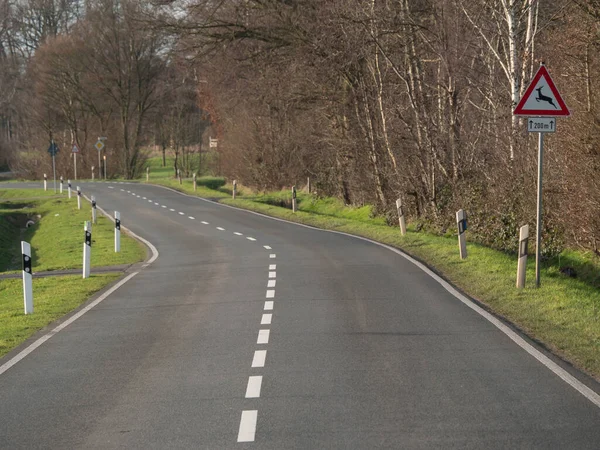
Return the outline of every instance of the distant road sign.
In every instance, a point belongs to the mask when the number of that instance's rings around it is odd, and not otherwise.
[[[216,148],[218,145],[218,141],[217,139],[209,138],[209,148]]]
[[[105,144],[100,140],[98,140],[94,145],[95,148],[99,151],[101,151],[105,146]]]
[[[512,114],[522,116],[549,116],[553,117],[560,116],[569,116],[570,113],[565,103],[557,89],[545,66],[541,65]]]
[[[80,151],[80,150],[76,143],[74,143],[72,149],[72,153],[79,153]]]
[[[548,118],[532,117],[527,119],[527,123],[528,127],[527,132],[549,133],[554,133],[556,130],[556,118]]]
[[[53,142],[52,141],[48,149],[48,154],[49,152],[51,156],[55,156],[59,151],[59,148],[57,144]]]

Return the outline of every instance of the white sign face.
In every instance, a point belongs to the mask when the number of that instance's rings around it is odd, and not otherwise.
[[[102,141],[97,141],[95,145],[94,145],[97,150],[100,151],[104,148],[105,145],[104,144]]]
[[[209,147],[212,148],[216,148],[217,146],[217,140],[210,140]]]
[[[528,125],[527,131],[529,132],[548,133],[552,133],[556,131],[556,118],[534,118],[532,117],[527,119],[527,127]]]

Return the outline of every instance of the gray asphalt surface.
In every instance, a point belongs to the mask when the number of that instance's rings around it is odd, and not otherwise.
[[[486,320],[457,300],[433,279],[401,256],[368,242],[284,223],[181,195],[158,187],[126,184],[80,183],[86,195],[95,195],[101,208],[121,211],[123,224],[156,245],[161,257],[118,290],[0,376],[0,448],[138,448],[269,449],[539,448],[600,449],[600,409],[537,361]],[[257,411],[255,442],[237,443],[242,411]],[[245,398],[249,376],[263,376],[259,398]],[[267,350],[264,367],[251,367],[256,350]],[[268,344],[257,344],[258,330],[271,330]],[[260,325],[265,313],[272,314],[272,323]],[[273,310],[264,311],[266,301],[273,301]],[[274,298],[266,298],[267,289],[275,290]],[[267,288],[268,280],[276,280],[276,287]]]

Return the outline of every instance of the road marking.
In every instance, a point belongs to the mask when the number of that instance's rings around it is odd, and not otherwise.
[[[171,208],[169,209],[172,213],[173,212],[176,210]]]
[[[270,259],[275,259],[276,258],[276,254],[270,254]]]
[[[185,213],[181,212],[179,212],[179,215],[185,215]]]
[[[259,332],[257,340],[257,344],[268,344],[269,340],[270,332],[270,330],[266,329],[261,329],[263,330],[259,330]]]
[[[261,325],[270,325],[272,320],[272,314],[263,314],[261,320]]]
[[[157,206],[159,206],[159,203],[155,202],[153,203]]]
[[[128,190],[127,193],[128,193],[132,192]]]
[[[266,298],[274,298],[275,296],[275,290],[267,290],[266,293]]]
[[[121,189],[119,190],[124,192],[125,190],[121,188]]]
[[[268,280],[268,284],[267,287],[276,287],[276,280]]]
[[[255,438],[257,418],[258,410],[247,410],[242,412],[238,435],[238,442],[254,442]]]
[[[221,227],[216,227],[216,229],[221,231],[225,231],[225,229]]]
[[[264,310],[271,311],[273,310],[274,302],[272,301],[265,301]]]
[[[201,221],[202,224],[209,225],[209,223],[205,221]]]
[[[112,186],[107,187],[110,189],[114,189],[114,187]]]
[[[260,396],[262,381],[263,376],[250,376],[248,380],[247,388],[245,398],[259,398]]]
[[[276,264],[272,264],[270,265],[269,266],[269,270],[276,270]]]
[[[269,278],[276,278],[276,272],[269,272]]]
[[[256,239],[252,237],[247,237],[248,240],[252,241],[256,241]]]
[[[65,321],[27,347],[5,363],[0,368],[0,375],[2,374],[19,362],[53,336],[68,326],[104,300],[128,281],[140,272],[134,272],[119,282],[98,298]]]
[[[154,202],[150,199],[147,201],[150,203]]]
[[[162,208],[167,208],[167,206],[166,205],[162,205]]]
[[[147,200],[147,197],[143,197],[144,200]]]
[[[187,217],[192,220],[195,220],[195,218],[191,216]]]
[[[264,246],[263,247],[268,250],[272,249],[270,246],[266,245]]]
[[[267,351],[265,350],[256,350],[253,357],[252,366],[253,368],[260,367],[264,367],[265,363],[266,355]]]
[[[234,232],[235,235],[239,236],[243,236],[243,234],[238,232]]]

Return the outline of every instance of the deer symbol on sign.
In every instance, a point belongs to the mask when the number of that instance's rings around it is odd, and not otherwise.
[[[550,103],[555,109],[558,109],[554,102],[552,98],[544,95],[541,93],[542,87],[535,89],[538,93],[538,97],[537,95],[536,100],[538,102],[542,101]]]

